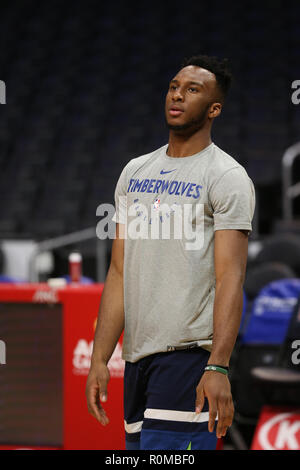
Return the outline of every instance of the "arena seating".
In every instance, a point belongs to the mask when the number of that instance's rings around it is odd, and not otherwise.
[[[192,2],[183,12],[177,1],[171,6],[163,2],[158,6],[132,2],[72,2],[72,7],[66,2],[29,0],[25,2],[1,2],[0,33],[1,44],[0,73],[7,86],[7,106],[1,106],[0,145],[0,237],[31,237],[42,239],[96,224],[96,207],[102,202],[113,202],[113,191],[120,172],[127,161],[167,143],[167,130],[164,124],[163,101],[168,81],[179,67],[181,58],[198,52],[231,57],[236,80],[221,119],[215,123],[214,141],[246,167],[255,184],[261,209],[259,216],[262,231],[270,231],[274,216],[280,208],[281,157],[286,147],[299,140],[300,108],[291,103],[291,82],[300,77],[299,48],[299,4],[292,3],[287,10],[282,2],[261,2],[258,9],[250,0],[237,5],[219,1],[217,5]]]

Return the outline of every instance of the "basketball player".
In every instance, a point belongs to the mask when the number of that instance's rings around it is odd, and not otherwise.
[[[113,242],[111,261],[102,296],[89,374],[86,387],[88,410],[103,426],[109,422],[102,404],[107,400],[107,385],[110,377],[107,364],[124,328],[123,357],[125,361],[124,386],[125,437],[127,449],[216,449],[217,438],[224,436],[233,419],[234,410],[228,373],[229,362],[239,328],[242,310],[243,288],[247,257],[248,241],[255,204],[254,186],[243,167],[232,157],[219,148],[211,139],[211,130],[214,119],[220,115],[232,79],[226,60],[221,61],[214,57],[198,56],[186,60],[179,71],[170,81],[165,103],[165,116],[169,131],[169,142],[155,151],[130,160],[121,173],[115,191],[116,213],[116,237]],[[160,214],[159,222],[175,220],[176,208],[192,207],[192,227],[201,227],[202,235],[196,244],[188,243],[187,237],[151,238],[126,237],[125,227],[130,226],[127,208],[136,208],[135,218],[150,227],[154,220],[152,216],[164,206],[171,209]]]

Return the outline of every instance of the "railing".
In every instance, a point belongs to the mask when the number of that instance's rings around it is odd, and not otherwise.
[[[293,184],[292,180],[293,172],[293,164],[295,160],[300,154],[300,142],[288,148],[285,152],[282,159],[283,181],[282,193],[283,213],[283,219],[286,221],[291,221],[293,218],[293,199],[300,195],[300,181],[294,184]]]
[[[106,240],[99,240],[96,235],[96,230],[94,226],[86,229],[39,242],[36,246],[30,260],[29,275],[30,282],[39,282],[39,274],[36,265],[37,256],[44,251],[54,249],[95,238],[96,243],[96,251],[97,273],[97,282],[105,282],[106,272],[105,266],[106,262],[106,255],[107,245]]]

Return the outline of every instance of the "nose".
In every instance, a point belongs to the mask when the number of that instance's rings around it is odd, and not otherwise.
[[[176,89],[174,93],[173,94],[173,100],[176,101],[183,101],[183,96],[179,89]]]

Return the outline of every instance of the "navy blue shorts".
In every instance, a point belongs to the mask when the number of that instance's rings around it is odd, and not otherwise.
[[[202,376],[210,354],[205,349],[197,348],[181,350],[150,355],[134,363],[126,362],[124,376],[124,409],[126,450],[211,450],[216,449],[217,440],[216,433],[216,424],[213,433],[208,432],[208,403],[205,398],[205,404],[200,414],[195,414],[196,388]]]

